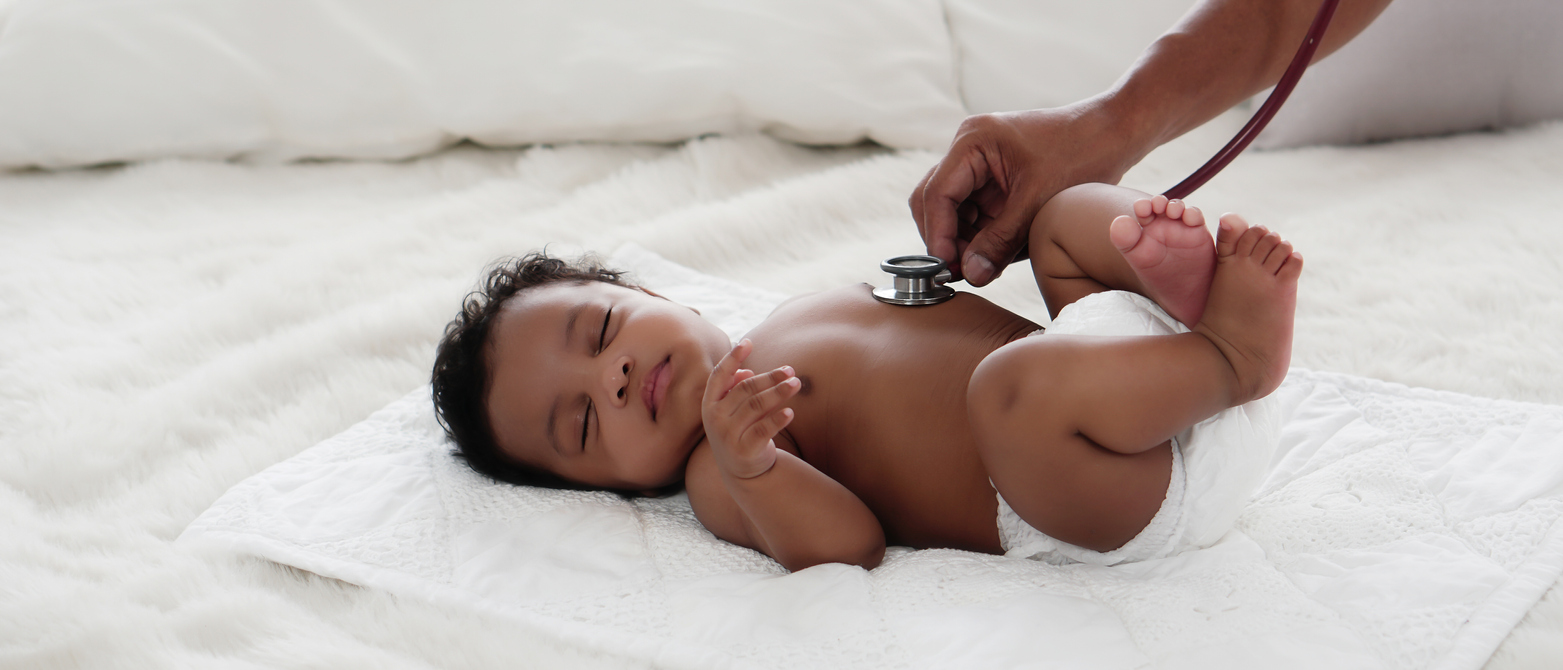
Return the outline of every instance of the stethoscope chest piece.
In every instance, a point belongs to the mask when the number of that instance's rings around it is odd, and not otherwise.
[[[924,255],[908,255],[890,258],[881,263],[881,269],[894,277],[893,286],[876,288],[873,292],[875,298],[888,304],[915,306],[937,304],[955,296],[955,290],[943,285],[952,278],[945,263],[936,257]]]

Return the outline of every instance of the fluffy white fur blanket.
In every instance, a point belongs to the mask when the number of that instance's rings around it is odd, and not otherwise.
[[[275,166],[171,162],[52,174],[0,175],[0,538],[0,661],[31,666],[278,666],[624,666],[625,660],[549,640],[479,612],[389,596],[252,559],[187,553],[170,546],[174,537],[229,486],[334,434],[425,381],[435,339],[484,263],[541,246],[610,250],[629,240],[701,271],[789,294],[878,277],[878,259],[920,249],[903,200],[936,155],[870,149],[812,150],[755,137],[705,139],[678,146],[566,146],[511,152],[466,149],[399,164],[325,163]],[[1563,404],[1563,266],[1557,262],[1563,177],[1563,125],[1367,147],[1246,155],[1193,199],[1212,212],[1238,211],[1285,233],[1306,256],[1294,364],[1485,396]],[[1563,655],[1563,593],[1555,588],[1488,663],[1491,668],[1543,668]],[[1165,189],[1221,144],[1233,117],[1154,154],[1124,182],[1148,190]],[[1014,309],[1041,312],[1027,272],[1019,267],[985,294]]]

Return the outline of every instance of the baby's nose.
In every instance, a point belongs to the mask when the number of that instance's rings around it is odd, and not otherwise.
[[[606,389],[609,394],[609,400],[617,407],[624,407],[628,402],[632,391],[629,387],[629,376],[634,367],[634,361],[628,356],[621,356],[613,361],[606,370]]]

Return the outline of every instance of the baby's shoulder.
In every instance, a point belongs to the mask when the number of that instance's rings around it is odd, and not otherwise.
[[[853,313],[861,309],[865,304],[865,300],[872,304],[872,286],[865,283],[858,283],[826,290],[795,295],[785,300],[774,309],[768,318],[792,318],[801,317],[817,319],[828,315]]]
[[[870,286],[856,285],[796,296],[776,307],[767,318],[745,336],[756,344],[749,363],[757,369],[766,369],[783,364],[797,366],[832,360],[851,353],[854,341],[861,333],[861,326],[867,322],[862,313],[861,301],[873,302]]]

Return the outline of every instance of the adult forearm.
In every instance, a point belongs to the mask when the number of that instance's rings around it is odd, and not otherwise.
[[[1276,83],[1289,64],[1314,19],[1322,0],[1205,0],[1197,4],[1181,21],[1146,49],[1129,71],[1109,90],[1095,100],[1129,142],[1131,165],[1160,145],[1199,126],[1248,97]],[[1388,5],[1389,0],[1341,0],[1327,31],[1314,56],[1315,63],[1355,37]]]
[[[797,570],[828,562],[855,564],[867,568],[875,568],[883,557],[885,545],[884,533],[876,517],[859,498],[839,483],[790,453],[778,450],[776,464],[764,474],[751,478],[739,478],[724,474],[723,481],[729,493],[743,512],[750,534],[764,550],[789,570]]]

